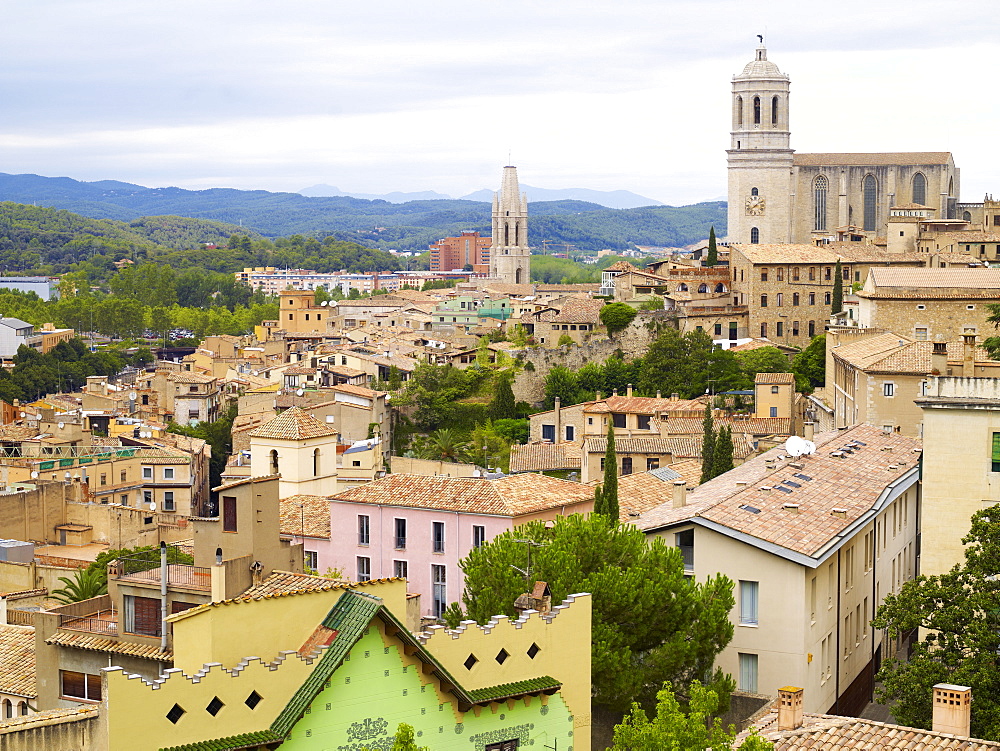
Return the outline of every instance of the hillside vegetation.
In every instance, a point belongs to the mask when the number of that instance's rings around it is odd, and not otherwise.
[[[271,237],[299,234],[319,238],[332,237],[369,246],[421,250],[436,240],[468,229],[490,233],[490,203],[465,200],[419,200],[400,204],[347,197],[308,197],[295,193],[277,193],[219,188],[196,191],[174,188],[151,188],[114,181],[87,183],[70,179],[0,173],[0,200],[34,204],[71,211],[88,217],[132,223],[144,217],[185,217],[219,223],[231,229]],[[711,202],[679,207],[659,206],[617,210],[582,201],[562,200],[531,203],[530,243],[539,247],[543,241],[575,244],[580,250],[623,249],[636,245],[683,246],[707,237],[709,226],[714,225],[718,234],[725,235],[726,209],[725,202]],[[143,236],[162,244],[164,236],[151,233]]]

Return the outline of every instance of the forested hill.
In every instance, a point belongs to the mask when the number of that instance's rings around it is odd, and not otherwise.
[[[295,193],[278,193],[217,188],[197,191],[174,188],[149,188],[116,181],[82,182],[71,179],[0,173],[0,200],[69,210],[88,217],[129,222],[142,217],[169,215],[221,222],[270,237],[298,234],[321,238],[332,236],[374,247],[424,250],[430,242],[466,229],[490,233],[490,204],[466,200],[421,200],[401,204],[347,197],[308,197]],[[537,247],[544,241],[573,244],[582,250],[621,249],[636,245],[681,246],[706,238],[712,224],[720,237],[725,235],[726,203],[712,202],[680,207],[660,206],[617,210],[582,201],[553,201],[531,203],[530,240]]]

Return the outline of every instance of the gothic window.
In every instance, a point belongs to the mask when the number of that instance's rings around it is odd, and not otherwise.
[[[873,231],[876,229],[877,217],[877,209],[878,187],[876,178],[870,174],[864,178],[863,185],[864,218],[863,223],[863,231]]]
[[[752,197],[757,197],[759,194],[758,188],[754,187],[753,187],[750,192]]]
[[[926,201],[926,179],[922,173],[917,173],[913,178],[913,186],[912,199],[914,203],[924,205]]]
[[[760,98],[755,96],[753,99],[754,119],[754,124],[758,126],[761,122],[761,105]]]
[[[756,227],[752,227],[750,234],[750,240],[751,244],[757,244],[760,242],[759,235],[759,229]]]
[[[742,97],[737,96],[736,100],[737,120],[737,126],[742,129],[744,117],[743,110],[743,102]]]
[[[963,214],[963,220],[967,222],[971,222],[972,220],[972,216],[970,212],[966,211]]]
[[[504,245],[509,247],[509,224],[505,223],[504,228]]]
[[[827,230],[827,200],[828,182],[825,176],[821,175],[816,178],[814,185],[814,230]]]
[[[699,293],[707,293],[708,291],[708,285],[704,283],[703,283],[699,285],[698,290]]]
[[[771,116],[771,124],[775,126],[778,122],[778,118],[779,100],[777,96],[772,97]]]

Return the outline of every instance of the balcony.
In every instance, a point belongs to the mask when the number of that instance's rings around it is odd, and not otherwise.
[[[120,583],[159,587],[161,583],[161,568],[158,554],[155,558],[140,556],[120,558],[108,566],[108,575]],[[167,585],[177,587],[207,591],[211,591],[211,568],[199,567],[187,564],[169,563],[166,567]]]
[[[60,616],[59,628],[66,630],[78,631],[109,636],[118,636],[118,620],[117,613],[109,609],[86,616],[77,616],[64,614]]]

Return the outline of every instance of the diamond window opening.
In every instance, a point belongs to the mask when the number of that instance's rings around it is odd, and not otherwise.
[[[501,649],[499,653],[495,657],[496,662],[501,665],[507,660],[510,655],[505,649]]]
[[[528,648],[527,653],[530,659],[534,659],[537,654],[541,651],[539,646],[535,643],[531,643],[533,644]]]
[[[166,715],[166,717],[171,723],[176,724],[186,712],[181,706],[175,703]]]
[[[255,709],[257,705],[261,702],[263,697],[256,692],[257,691],[252,691],[245,701],[245,704],[251,709]]]
[[[214,717],[218,714],[221,709],[225,706],[223,702],[215,695],[206,708],[207,712]]]
[[[475,664],[479,661],[475,655],[470,653],[470,654],[467,658],[464,663],[466,669],[471,670]]]

